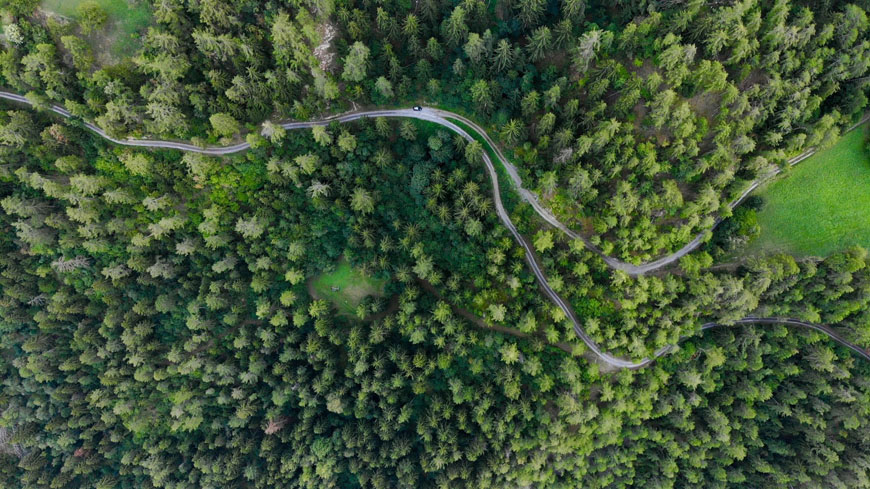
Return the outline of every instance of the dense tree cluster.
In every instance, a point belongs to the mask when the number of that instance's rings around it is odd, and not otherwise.
[[[454,161],[455,142],[448,133],[410,126],[415,137],[379,146],[377,131],[395,131],[382,120],[363,129],[336,127],[274,145],[265,140],[245,156],[226,161],[189,154],[135,152],[102,146],[61,144],[83,137],[79,130],[35,123],[26,112],[11,112],[3,116],[5,130],[18,123],[29,138],[24,146],[4,146],[3,220],[12,232],[4,236],[3,271],[3,422],[16,432],[11,440],[27,453],[18,461],[5,457],[7,479],[66,487],[129,485],[140,479],[155,487],[172,487],[181,480],[196,487],[254,484],[266,488],[291,482],[309,487],[392,486],[423,487],[461,479],[475,488],[521,476],[522,459],[508,475],[489,461],[518,440],[527,440],[517,450],[526,457],[542,433],[519,419],[534,419],[538,394],[520,398],[524,388],[547,392],[556,382],[579,393],[588,388],[544,375],[542,360],[582,372],[581,360],[548,353],[542,340],[522,346],[536,355],[523,361],[517,341],[472,327],[416,281],[422,280],[453,290],[482,269],[476,257],[487,253],[480,239],[483,227],[495,228],[491,201],[481,189],[481,171],[471,177],[463,161]],[[364,321],[337,315],[326,301],[308,296],[306,280],[343,254],[362,269],[389,277],[390,304],[366,301],[376,318]],[[410,178],[410,191],[397,196],[394,189]],[[521,265],[513,268],[524,282],[531,282]],[[496,378],[482,373],[502,370]]]
[[[680,259],[675,273],[658,273],[634,277],[609,268],[591,252],[575,241],[569,241],[554,232],[555,244],[541,252],[541,262],[545,267],[551,286],[572,304],[586,331],[592,335],[605,350],[625,353],[636,360],[650,356],[659,348],[678,342],[681,337],[694,333],[705,322],[731,322],[749,315],[799,318],[812,322],[840,325],[852,339],[867,345],[868,303],[870,299],[870,260],[865,249],[857,248],[837,253],[825,259],[813,258],[796,259],[784,254],[746,258],[734,263],[726,263],[713,266],[713,259],[707,251],[696,252]]]
[[[171,152],[142,152],[95,143],[86,133],[14,110],[3,113],[0,134],[25,144],[3,144],[2,218],[11,232],[4,235],[2,273],[2,424],[11,433],[2,457],[2,477],[26,487],[127,487],[275,487],[503,487],[507,485],[614,487],[652,482],[663,486],[726,480],[751,486],[774,471],[781,480],[861,479],[850,463],[860,460],[866,419],[852,410],[868,386],[849,374],[854,359],[817,337],[742,329],[717,334],[650,369],[611,376],[579,356],[584,350],[558,309],[541,299],[521,252],[496,220],[474,146],[431,126],[382,121],[253,139],[255,149],[229,160]],[[666,286],[678,296],[668,308],[694,324],[713,313],[679,304],[707,295],[716,282],[750,281],[779,312],[854,325],[853,337],[866,344],[867,255],[857,249],[818,263],[774,256],[729,279],[704,272],[614,284],[587,251],[574,261],[588,289],[582,310],[591,333],[607,337],[636,315],[668,332],[667,321],[649,314]],[[363,271],[387,278],[389,299],[365,300],[356,317],[342,315],[307,289],[307,280],[343,255]],[[805,465],[800,458],[810,452],[782,447],[798,435],[839,457],[843,464]],[[832,420],[821,410],[807,429],[801,403],[815,399],[830,406]],[[675,452],[688,430],[705,448],[703,452]],[[621,306],[607,314],[588,305],[595,297]],[[752,306],[716,308],[723,321]],[[769,401],[773,395],[789,396],[784,411]],[[738,418],[748,426],[746,434],[731,433]],[[566,277],[560,290],[578,288],[576,278]],[[692,429],[694,423],[710,424],[707,432]],[[753,425],[757,410],[769,414]]]
[[[771,254],[719,264],[759,231],[752,198],[732,212],[726,203],[748,183],[810,146],[827,145],[866,108],[870,63],[866,1],[753,0],[723,2],[639,0],[346,2],[261,0],[149,0],[154,15],[136,57],[98,66],[87,36],[108,21],[94,2],[82,2],[77,23],[44,14],[33,0],[2,1],[0,83],[42,107],[61,102],[75,117],[69,122],[3,102],[0,112],[0,422],[0,486],[32,488],[371,488],[870,487],[870,367],[819,334],[777,326],[727,326],[746,315],[792,317],[830,325],[857,345],[870,346],[870,254],[857,247],[820,259]],[[420,121],[379,118],[288,132],[275,121],[286,117],[310,119],[361,106],[403,104],[413,100],[446,106],[487,126],[547,206],[609,254],[637,262],[677,248],[720,216],[726,218],[704,247],[665,269],[636,277],[614,270],[580,242],[545,226],[504,182],[504,205],[532,247],[552,289],[565,298],[586,332],[606,351],[638,360],[685,339],[675,351],[645,369],[615,371],[595,362],[563,311],[543,295],[518,243],[499,220],[482,158],[487,146]],[[351,315],[316,293],[312,280],[342,261],[385,283],[383,293],[364,297]],[[111,135],[179,137],[201,145],[248,141],[250,150],[227,157],[113,146],[83,129],[75,118],[93,120]],[[702,323],[726,325],[696,337]]]
[[[304,119],[335,109],[337,104],[380,104],[420,97],[470,112],[499,136],[536,190],[565,222],[590,234],[607,253],[637,262],[685,245],[692,235],[709,227],[731,197],[751,181],[807,147],[827,144],[866,107],[869,81],[867,5],[842,2],[745,1],[714,3],[692,0],[673,2],[628,2],[630,7],[568,0],[549,6],[536,0],[513,3],[468,0],[454,4],[426,0],[411,11],[403,2],[333,4],[327,1],[285,5],[281,2],[155,0],[154,25],[144,34],[140,55],[126,63],[94,68],[92,55],[73,25],[26,15],[29,9],[19,6],[11,42],[0,60],[3,84],[63,102],[73,113],[93,118],[113,134],[145,132],[183,137],[204,135],[208,119],[261,121],[274,112]]]
[[[660,373],[653,382],[662,382],[645,423],[624,428],[621,435],[626,442],[596,451],[593,464],[598,473],[584,481],[583,487],[771,487],[868,487],[867,438],[862,431],[870,420],[865,406],[868,393],[868,366],[849,354],[835,350],[819,336],[804,338],[783,326],[773,326],[766,330],[747,328],[712,332],[698,344],[690,344],[665,362],[679,362],[668,369],[671,375]],[[627,389],[625,403],[633,402],[632,392]]]

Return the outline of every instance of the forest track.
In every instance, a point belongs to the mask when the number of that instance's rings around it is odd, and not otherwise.
[[[732,325],[761,324],[777,324],[814,330],[824,334],[837,343],[851,350],[865,360],[870,362],[870,351],[848,341],[832,328],[828,325],[818,324],[792,318],[766,317],[759,317],[749,316],[742,319],[735,321]],[[716,323],[708,323],[701,326],[701,331],[722,327],[727,327],[731,325]]]
[[[337,115],[314,121],[281,123],[282,127],[288,130],[301,129],[327,125],[333,122],[349,122],[366,118],[387,117],[410,118],[431,122],[452,130],[469,140],[474,140],[468,133],[449,120],[453,119],[462,122],[480,135],[494,152],[523,200],[532,206],[536,213],[549,224],[574,239],[582,241],[586,247],[598,255],[610,268],[622,271],[632,276],[642,275],[674,263],[703,244],[705,236],[723,221],[721,217],[716,219],[710,230],[700,232],[691,241],[675,252],[646,263],[638,264],[628,263],[606,254],[588,238],[574,231],[561,222],[540,201],[539,197],[532,191],[525,188],[517,169],[483,128],[464,116],[440,109],[425,108],[420,111],[409,109],[390,109],[354,112]],[[246,142],[225,146],[200,146],[180,141],[141,139],[119,139],[109,136],[104,130],[89,122],[82,121],[85,127],[104,138],[116,144],[135,147],[173,149],[217,156],[232,154],[249,149],[251,145]],[[782,172],[783,168],[776,169],[757,179],[735,199],[727,205],[732,209],[744,201],[752,191]],[[794,166],[817,152],[816,147],[812,147],[788,160],[787,166]],[[26,104],[33,105],[26,97],[10,92],[0,90],[0,98]],[[48,109],[66,118],[76,118],[68,111],[59,105],[53,105]],[[869,113],[843,133],[847,133],[870,120]]]
[[[522,187],[522,182],[516,170],[485,132],[473,122],[457,114],[436,109],[425,109],[418,111],[411,109],[392,109],[367,111],[342,114],[315,121],[282,123],[282,127],[289,130],[309,128],[327,125],[333,122],[349,122],[366,118],[386,117],[395,118],[412,118],[436,123],[453,131],[469,141],[475,140],[468,132],[447,118],[452,118],[466,124],[480,134],[487,142],[501,161],[524,200],[532,205],[540,216],[569,235],[582,240],[612,267],[633,275],[641,274],[665,265],[678,259],[699,245],[703,234],[696,237],[692,248],[687,247],[654,263],[660,263],[651,268],[649,264],[641,266],[625,263],[605,255],[585,239],[567,228],[539,203],[536,195]],[[611,367],[635,369],[647,366],[663,355],[673,351],[677,344],[668,345],[655,351],[654,356],[635,361],[619,357],[606,352],[586,333],[572,309],[550,286],[531,247],[512,222],[502,203],[498,175],[488,154],[485,150],[481,155],[491,179],[494,200],[498,217],[524,250],[526,259],[540,286],[549,299],[561,309],[572,322],[575,333],[599,360]],[[86,128],[105,139],[119,145],[148,148],[171,149],[217,156],[236,153],[251,148],[247,142],[226,146],[211,146],[203,147],[179,141],[140,139],[118,139],[110,136],[102,129],[88,121],[81,121]],[[830,327],[789,318],[766,318],[748,317],[736,321],[732,324],[782,324],[815,330],[825,334],[836,342],[852,350],[866,360],[870,361],[870,353],[844,339]],[[0,90],[0,98],[33,106],[34,104],[24,96]],[[65,118],[76,119],[71,113],[61,106],[51,105],[49,109]],[[763,182],[759,179],[737,199],[732,203],[732,207],[737,205],[753,190]],[[812,148],[789,161],[792,165],[814,154],[816,150]],[[716,323],[707,323],[701,326],[701,331],[728,325]],[[678,343],[690,337],[685,335],[679,339]]]
[[[477,132],[490,146],[506,170],[518,192],[524,201],[530,204],[539,216],[552,226],[560,230],[571,238],[581,240],[587,248],[596,253],[607,265],[616,270],[620,270],[632,276],[643,275],[673,263],[697,248],[702,244],[708,231],[712,231],[724,220],[720,217],[715,220],[713,225],[709,230],[698,233],[691,241],[675,252],[652,261],[636,265],[622,261],[606,254],[586,237],[570,229],[560,221],[542,204],[535,193],[523,187],[521,178],[516,168],[503,153],[499,147],[482,128],[469,119],[454,113],[437,109],[425,109],[438,115],[443,119],[452,118],[465,124]],[[757,179],[735,199],[728,204],[732,210],[741,203],[757,188],[782,172],[785,168],[778,168]],[[807,159],[819,150],[811,146],[806,151],[787,160],[787,167],[793,166]],[[867,114],[859,121],[846,130],[844,135],[870,120],[870,114]]]

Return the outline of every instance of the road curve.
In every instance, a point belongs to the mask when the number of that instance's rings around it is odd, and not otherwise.
[[[612,267],[631,273],[637,266],[621,262],[605,255],[585,239],[567,228],[542,206],[535,195],[521,186],[521,180],[516,171],[485,132],[470,120],[452,113],[435,109],[424,109],[420,111],[409,109],[377,110],[344,114],[316,121],[282,123],[282,127],[289,130],[309,128],[328,124],[332,122],[348,122],[365,118],[385,117],[413,118],[435,123],[452,130],[470,142],[473,137],[461,127],[450,121],[448,117],[461,121],[481,134],[494,150],[521,194],[545,220],[577,239],[581,239],[601,256]],[[550,286],[531,247],[512,222],[503,205],[497,173],[488,153],[484,151],[482,157],[492,182],[494,200],[498,217],[524,250],[526,259],[540,286],[549,299],[560,308],[572,322],[575,333],[598,359],[611,367],[635,369],[646,366],[674,349],[677,345],[668,345],[657,350],[653,356],[636,361],[619,357],[604,351],[585,331],[571,308]],[[119,145],[150,148],[173,149],[210,155],[226,155],[242,151],[251,147],[247,142],[223,147],[202,147],[183,142],[175,141],[140,139],[117,139],[106,134],[104,130],[89,122],[83,121],[84,126],[103,138]],[[840,344],[854,351],[864,358],[870,360],[868,352],[845,340],[830,327],[791,319],[746,317],[734,324],[775,323],[807,328],[822,332]],[[20,95],[0,90],[0,98],[33,106],[31,101]],[[66,118],[73,118],[72,114],[61,106],[51,105],[50,110]],[[752,190],[759,185],[759,181],[732,204],[736,205]],[[721,326],[716,322],[702,325],[701,331]],[[657,266],[661,266],[680,258],[676,257]],[[678,342],[684,341],[689,336],[683,336]]]
[[[691,241],[675,252],[652,261],[637,265],[622,261],[606,254],[586,237],[570,229],[556,218],[549,209],[542,205],[537,195],[533,192],[523,187],[521,179],[516,168],[503,153],[499,147],[490,137],[487,132],[474,122],[464,117],[454,113],[437,109],[426,109],[436,114],[445,120],[449,118],[460,121],[475,130],[491,147],[502,164],[505,168],[522,199],[531,205],[539,216],[554,227],[560,230],[573,239],[581,240],[587,248],[598,254],[607,265],[614,269],[622,271],[633,276],[642,275],[673,263],[697,248],[704,242],[706,231],[699,232]],[[778,168],[757,179],[735,199],[728,204],[732,210],[738,205],[753,191],[762,184],[782,172],[783,168]],[[788,166],[793,166],[808,158],[818,151],[814,146],[787,161]],[[848,128],[845,132],[849,132],[870,120],[870,114],[867,114],[858,122]],[[716,218],[711,230],[722,222],[723,218]]]
[[[837,343],[851,350],[866,361],[870,361],[870,351],[848,341],[828,325],[818,324],[792,318],[766,317],[756,317],[750,316],[732,323],[737,325],[742,324],[776,324],[814,330],[823,333]],[[716,323],[709,323],[702,325],[701,330],[703,331],[715,328],[730,326]]]
[[[560,230],[573,239],[580,240],[589,249],[595,253],[611,268],[622,271],[632,276],[642,275],[673,263],[694,250],[704,242],[706,231],[697,234],[691,241],[675,252],[652,261],[638,265],[622,261],[606,254],[586,237],[569,228],[555,217],[550,210],[543,205],[535,193],[525,188],[518,171],[484,129],[468,118],[452,112],[425,107],[421,112],[408,109],[391,109],[356,112],[338,115],[315,121],[281,123],[282,128],[290,130],[326,125],[332,122],[348,122],[365,118],[389,117],[413,118],[434,123],[450,129],[471,140],[471,136],[449,120],[460,121],[478,133],[493,150],[523,200],[532,206],[536,213],[550,225]],[[179,141],[140,139],[118,139],[110,136],[97,126],[87,121],[82,122],[89,130],[114,143],[125,146],[173,149],[217,156],[230,154],[246,150],[251,146],[245,142],[227,146],[199,146]],[[753,182],[741,195],[728,204],[733,209],[761,184],[782,172],[782,168],[777,168]],[[0,97],[29,105],[34,105],[26,97],[13,93],[0,90]],[[793,166],[813,155],[817,150],[813,147],[787,161],[788,165]],[[54,104],[48,109],[66,118],[75,117],[63,107]],[[850,127],[847,133],[870,119],[869,113],[859,122]],[[723,218],[716,218],[711,230],[722,222]]]

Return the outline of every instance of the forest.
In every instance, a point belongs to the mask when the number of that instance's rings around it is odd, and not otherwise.
[[[737,324],[746,317],[789,318],[824,325],[865,353],[870,345],[870,252],[851,246],[817,257],[745,249],[759,232],[757,195],[729,206],[750,184],[788,166],[795,157],[831,145],[866,114],[870,74],[868,1],[528,0],[397,1],[145,0],[152,19],[110,57],[98,51],[112,21],[99,2],[86,2],[69,18],[34,0],[0,0],[0,91],[26,96],[27,103],[0,101],[0,435],[0,488],[493,488],[870,487],[870,362],[821,332],[778,324]],[[290,130],[280,122],[319,120],[342,112],[415,106],[448,110],[481,126],[498,147],[421,119],[377,117]],[[247,143],[243,151],[222,155],[114,144],[88,128],[91,122],[112,138],[180,141],[203,148]],[[547,223],[514,187],[494,150],[508,158],[539,203],[595,248]],[[612,268],[602,255],[641,265],[679,250],[701,232],[702,245],[673,263],[639,275]],[[578,328],[605,352],[635,361],[668,352],[642,368],[620,369],[601,361]],[[500,191],[496,195],[485,162],[495,160]],[[521,238],[514,236],[497,211],[502,203]],[[566,305],[562,308],[545,292],[548,286]]]

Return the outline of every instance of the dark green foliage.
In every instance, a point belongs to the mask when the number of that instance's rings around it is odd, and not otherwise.
[[[763,0],[732,2],[615,1],[421,2],[151,0],[154,21],[137,56],[110,66],[93,66],[94,56],[72,28],[34,12],[35,2],[0,2],[6,29],[0,60],[0,84],[44,105],[60,102],[78,118],[93,120],[112,136],[160,136],[213,144],[245,136],[254,148],[226,159],[110,146],[84,131],[76,118],[67,124],[5,105],[0,119],[0,487],[276,488],[870,487],[867,367],[820,335],[773,326],[717,328],[642,371],[601,372],[560,310],[543,297],[518,245],[496,217],[479,145],[417,121],[381,119],[289,132],[272,122],[280,118],[311,119],[372,104],[439,103],[473,118],[498,138],[526,181],[563,222],[587,235],[609,255],[640,262],[680,247],[719,216],[728,216],[707,246],[668,268],[637,278],[615,271],[579,242],[544,226],[503,181],[507,207],[522,233],[534,246],[552,287],[571,303],[586,330],[605,350],[639,360],[712,322],[728,324],[747,315],[786,316],[832,325],[852,342],[870,345],[870,259],[864,249],[847,250],[820,261],[775,255],[714,268],[712,262],[758,231],[751,197],[729,216],[726,204],[750,182],[809,146],[826,145],[865,110],[870,70],[866,2]],[[386,281],[384,298],[365,298],[352,316],[309,294],[308,282],[342,257],[363,273]]]
[[[847,125],[867,104],[867,16],[861,5],[833,2],[804,7],[785,0],[763,0],[709,6],[704,2],[625,2],[586,5],[582,0],[550,5],[532,0],[498,7],[492,16],[482,2],[445,7],[431,1],[419,12],[410,12],[405,4],[302,4],[289,8],[247,0],[231,2],[159,2],[140,55],[131,63],[82,71],[80,53],[67,58],[53,48],[65,33],[22,18],[18,25],[26,41],[11,52],[4,84],[23,91],[36,88],[55,100],[81,103],[81,110],[114,134],[139,130],[183,137],[205,133],[206,122],[216,115],[257,122],[274,112],[305,119],[330,109],[337,101],[359,103],[428,98],[456,108],[472,109],[481,122],[490,122],[517,159],[526,177],[563,221],[577,228],[589,220],[607,252],[632,261],[649,259],[682,246],[688,236],[707,227],[725,202],[751,180],[806,146],[829,140],[835,127]],[[65,75],[78,69],[76,81]],[[599,23],[584,25],[584,17]]]

